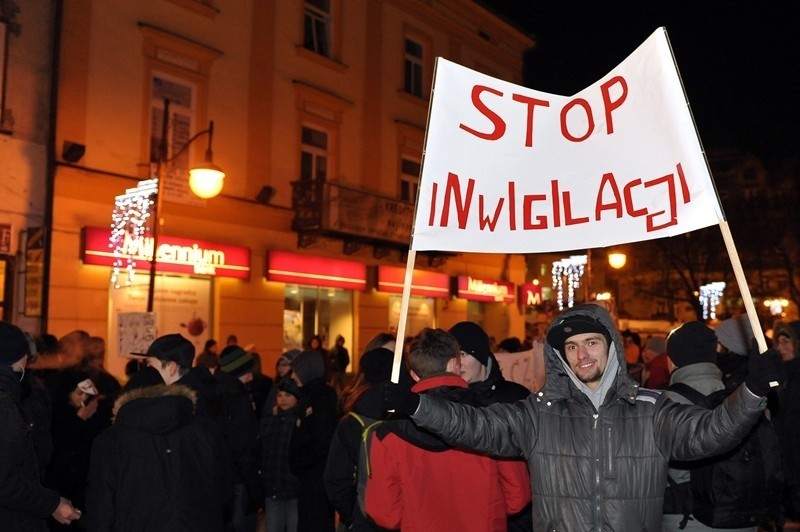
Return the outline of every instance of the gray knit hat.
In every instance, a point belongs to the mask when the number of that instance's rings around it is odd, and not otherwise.
[[[302,352],[294,358],[291,363],[292,370],[304,385],[316,379],[325,377],[325,365],[323,356],[321,352],[314,350],[308,350]]]

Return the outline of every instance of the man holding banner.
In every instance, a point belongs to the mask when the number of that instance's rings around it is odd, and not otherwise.
[[[716,224],[720,226],[747,313],[762,355],[755,348],[749,356],[748,379],[722,404],[713,411],[674,402],[650,390],[641,390],[627,374],[622,341],[608,311],[590,303],[569,309],[550,326],[545,345],[546,383],[540,391],[519,402],[475,408],[417,395],[390,383],[385,386],[384,407],[412,415],[415,423],[442,436],[449,443],[496,456],[526,458],[532,482],[534,530],[660,530],[669,459],[692,460],[724,452],[739,442],[765,408],[767,392],[781,384],[781,363],[774,350],[767,350],[749,290],[702,148],[664,28],[659,28],[634,52],[601,80],[572,96],[547,94],[499,80],[442,59],[437,59],[412,238],[408,256],[392,381],[397,381],[415,254],[418,250],[491,253],[533,253],[586,249],[679,235]]]
[[[548,330],[545,351],[547,368],[546,385],[541,391],[515,403],[476,408],[416,394],[388,382],[384,390],[384,408],[411,415],[413,422],[442,436],[448,443],[495,456],[526,458],[530,472],[533,504],[533,529],[552,531],[599,530],[660,530],[669,459],[692,460],[725,452],[739,442],[764,410],[771,384],[784,379],[779,355],[772,349],[762,355],[755,351],[750,354],[748,380],[725,402],[713,411],[674,402],[652,390],[641,389],[627,375],[623,345],[609,314],[599,306],[586,304],[565,311]]]

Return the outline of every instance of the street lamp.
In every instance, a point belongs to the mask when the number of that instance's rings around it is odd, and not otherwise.
[[[619,252],[612,252],[608,254],[608,262],[610,266],[614,269],[620,269],[624,267],[626,263],[627,259],[626,254]]]
[[[221,168],[213,163],[212,143],[214,126],[211,120],[207,129],[200,131],[193,136],[171,157],[167,157],[167,142],[170,100],[165,99],[162,126],[162,133],[159,146],[156,175],[157,187],[153,209],[151,227],[151,233],[153,245],[150,263],[150,272],[147,305],[147,312],[153,312],[158,244],[160,229],[159,215],[162,201],[164,164],[173,161],[183,154],[193,142],[203,135],[208,134],[208,142],[203,163],[192,167],[189,171],[189,182],[190,188],[194,194],[201,198],[206,199],[214,197],[221,192],[225,175]]]

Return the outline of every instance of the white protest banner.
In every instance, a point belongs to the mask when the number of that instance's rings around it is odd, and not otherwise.
[[[719,223],[724,219],[664,28],[659,28],[633,53],[606,76],[574,96],[553,95],[504,82],[438,57],[411,248],[415,250],[508,253],[545,252],[598,247],[677,235]]]

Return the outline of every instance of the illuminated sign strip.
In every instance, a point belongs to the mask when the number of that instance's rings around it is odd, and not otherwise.
[[[114,253],[94,250],[84,250],[84,256],[92,256],[102,258],[115,258]],[[227,264],[225,265],[215,265],[215,269],[222,269],[235,271],[250,272],[250,266],[240,266]],[[188,264],[182,261],[165,259],[159,259],[158,264],[171,264],[181,266],[185,266]],[[136,269],[145,270],[149,269],[149,258],[138,258],[141,262],[141,267]],[[87,262],[87,264],[99,264],[95,262]],[[102,264],[106,264],[104,260]]]
[[[250,275],[250,252],[248,248],[166,236],[162,236],[159,240],[156,269],[160,273],[174,273],[194,275],[208,275],[249,280]],[[124,234],[118,248],[113,247],[110,242],[111,230],[94,227],[85,227],[83,231],[84,243],[82,257],[84,264],[114,267],[116,261],[123,257],[130,262],[133,270],[149,270],[153,249],[153,239]]]
[[[273,250],[268,253],[267,261],[266,277],[270,281],[355,290],[365,291],[367,285],[365,264],[353,261],[303,255]]]
[[[515,284],[504,281],[477,279],[469,276],[459,276],[457,279],[457,296],[466,299],[474,301],[491,302],[498,302],[513,303],[515,300]]]
[[[419,296],[442,298],[450,297],[450,277],[443,273],[421,270],[414,270],[412,274],[411,287],[411,294]],[[377,290],[392,293],[401,293],[405,282],[405,277],[406,269],[401,267],[379,265],[377,268]]]
[[[412,291],[417,290],[437,293],[445,296],[449,295],[449,289],[436,286],[417,285],[412,283],[411,287]],[[403,290],[404,283],[385,282],[379,282],[378,289],[382,291],[386,291],[399,292]]]

